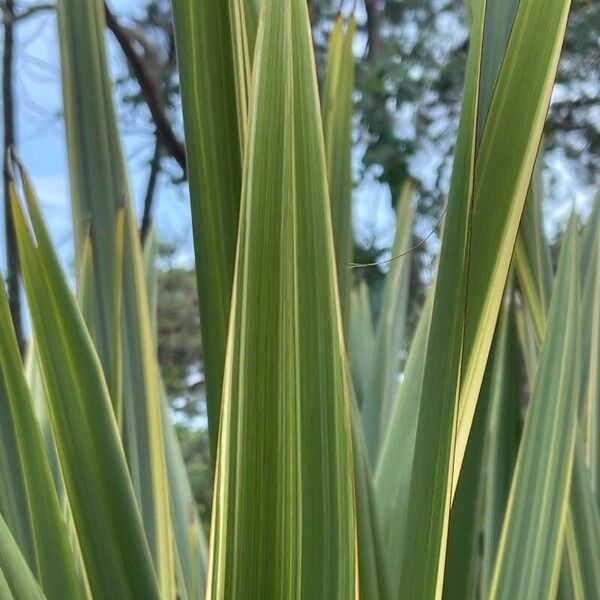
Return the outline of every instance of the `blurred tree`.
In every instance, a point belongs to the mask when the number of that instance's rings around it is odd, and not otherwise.
[[[550,148],[564,153],[569,161],[570,168],[576,169],[584,181],[594,183],[600,170],[600,45],[598,41],[598,32],[600,28],[600,3],[589,0],[574,0],[565,41],[552,104],[546,129],[546,138]]]
[[[176,410],[181,413],[181,418],[193,419],[202,413],[203,407],[201,403],[204,392],[202,375],[200,326],[195,273],[192,268],[182,268],[173,266],[172,261],[174,251],[173,247],[161,246],[160,251],[158,278],[158,312],[157,319],[158,341],[158,355],[166,390]]]
[[[159,362],[188,473],[193,494],[198,506],[200,517],[207,528],[210,521],[210,501],[212,494],[210,455],[205,408],[201,358],[201,342],[195,271],[191,268],[182,268],[173,266],[174,247],[159,246],[157,325]]]
[[[208,538],[209,534],[212,491],[209,442],[207,430],[190,428],[180,424],[177,428],[177,433],[181,446],[183,456],[195,501]]]

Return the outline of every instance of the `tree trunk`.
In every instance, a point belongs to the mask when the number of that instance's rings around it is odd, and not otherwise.
[[[4,7],[4,36],[2,84],[4,137],[3,160],[4,206],[6,257],[7,262],[6,275],[6,283],[10,309],[19,346],[23,353],[24,347],[21,320],[21,309],[19,279],[19,265],[15,234],[9,195],[8,149],[13,146],[15,141],[13,73],[13,34],[14,0],[5,0]]]

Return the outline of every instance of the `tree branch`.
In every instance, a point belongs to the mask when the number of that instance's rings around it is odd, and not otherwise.
[[[150,172],[145,196],[143,212],[140,230],[140,236],[142,245],[144,244],[150,227],[152,207],[158,175],[160,168],[160,160],[162,152],[162,146],[161,141],[157,136],[156,140],[154,153],[150,165]]]
[[[563,110],[571,110],[579,108],[588,108],[592,106],[595,106],[600,103],[600,97],[579,97],[581,98],[570,99],[554,102],[550,104],[550,110],[558,111]]]
[[[139,55],[134,46],[134,39],[129,29],[121,24],[105,3],[106,24],[113,34],[126,58],[131,69],[140,86],[143,97],[149,109],[158,134],[164,147],[186,173],[186,157],[184,144],[175,134],[165,112],[164,105],[159,85],[149,70],[143,57]],[[6,0],[3,18],[3,24],[7,26],[41,12],[55,10],[56,6],[52,3],[42,3],[28,7],[20,13],[16,13],[7,7],[14,6],[13,0]]]
[[[7,24],[10,20],[10,24],[23,20],[40,12],[52,11],[56,9],[55,4],[49,3],[40,3],[42,4],[33,5],[18,13],[13,12],[9,15],[4,15],[4,24]]]
[[[366,23],[368,43],[368,59],[373,60],[379,55],[381,48],[381,24],[382,8],[380,0],[364,0],[364,3],[366,15]]]
[[[115,37],[128,62],[130,67],[140,86],[143,97],[149,109],[156,128],[157,134],[168,153],[172,156],[186,173],[186,157],[184,144],[176,136],[166,115],[160,88],[156,80],[150,72],[144,60],[135,49],[130,31],[122,25],[118,21],[105,3],[106,22],[108,27]]]

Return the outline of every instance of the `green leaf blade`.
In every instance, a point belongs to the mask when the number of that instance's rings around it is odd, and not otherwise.
[[[174,592],[175,572],[167,474],[165,465],[157,362],[140,255],[139,243],[113,99],[105,45],[105,5],[101,0],[79,3],[61,0],[58,5],[62,79],[73,210],[78,283],[84,317],[102,364],[118,423],[122,431],[127,462],[162,594],[170,597]],[[89,265],[84,262],[89,255]]]
[[[354,78],[354,62],[352,47],[356,25],[352,17],[345,24],[342,18],[338,16],[330,37],[325,83],[322,99],[322,106],[325,149],[329,187],[338,281],[343,320],[347,327],[350,290],[350,265],[353,247],[352,210],[352,191],[353,185],[351,167]]]
[[[579,308],[578,253],[575,226],[572,221],[563,246],[556,283],[549,312],[547,331],[541,351],[537,373],[518,456],[500,542],[490,594],[491,598],[551,597],[557,590],[564,526],[567,512],[577,424],[579,367],[579,355],[576,338],[579,327]]]
[[[356,591],[356,535],[350,430],[350,396],[337,291],[322,129],[307,8],[303,0],[265,0],[257,38],[236,274],[225,375],[207,594],[208,598],[269,597],[354,598]]]
[[[26,548],[30,546],[32,554],[30,563],[47,597],[58,600],[67,597],[78,598],[80,582],[75,570],[75,563],[67,535],[67,531],[45,451],[40,429],[36,420],[31,393],[25,379],[5,291],[0,290],[0,368],[3,379],[3,388],[6,394],[2,401],[8,405],[8,422],[2,425],[12,424],[14,432],[14,453],[13,478],[6,481],[22,484],[21,504],[15,508],[18,514],[13,516],[24,521],[24,528],[28,533]]]
[[[33,241],[14,190],[11,197],[24,280],[48,403],[49,414],[67,493],[92,592],[101,595],[105,589],[113,589],[116,595],[140,594],[149,598],[158,598],[158,585],[134,496],[107,387],[99,360],[74,299],[65,281],[45,227],[31,186],[25,174],[21,172],[31,221],[34,227],[37,245]],[[99,552],[103,560],[96,560]]]
[[[235,93],[241,83],[234,53],[231,24],[231,2],[227,0],[178,0],[173,3],[174,28],[179,59],[183,114],[186,141],[198,288],[207,393],[209,428],[213,460],[216,454],[222,384],[236,247],[242,175],[242,157],[239,100]]]
[[[44,600],[45,598],[17,545],[1,515],[0,518],[0,594],[8,600]]]
[[[411,244],[414,213],[413,199],[414,185],[413,181],[407,181],[402,188],[396,211],[396,232],[392,252],[393,259],[384,285],[382,306],[376,330],[375,354],[373,360],[373,370],[369,393],[362,408],[366,440],[372,465],[377,465],[380,448],[390,421],[392,409],[398,393],[401,361],[401,354],[404,347],[406,324],[408,314],[410,279],[412,263],[409,253]]]
[[[448,516],[468,440],[510,265],[522,209],[538,149],[566,24],[569,5],[568,0],[557,0],[543,4],[519,1],[501,62],[484,60],[486,13],[495,6],[495,2],[475,3],[465,95],[456,152],[427,353],[415,453],[415,466],[411,486],[407,539],[414,551],[406,555],[402,570],[403,592],[412,597],[432,598],[440,594],[446,546]],[[479,117],[482,78],[488,68],[494,74],[488,81],[496,81],[484,122]],[[513,10],[508,2],[502,7]]]

